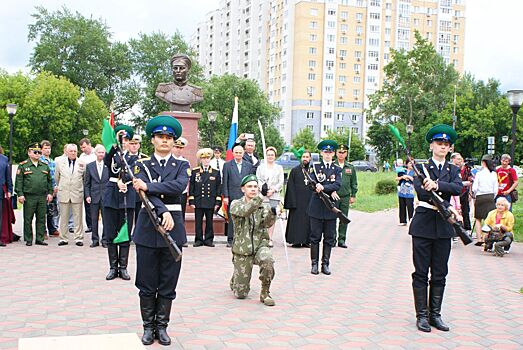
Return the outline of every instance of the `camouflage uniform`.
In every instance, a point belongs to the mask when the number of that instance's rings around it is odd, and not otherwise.
[[[269,292],[270,284],[275,275],[274,268],[274,261],[268,245],[269,239],[267,228],[271,226],[275,223],[276,217],[269,205],[262,202],[262,198],[256,197],[248,202],[243,198],[231,202],[230,212],[234,223],[234,240],[232,246],[234,272],[230,282],[230,287],[236,297],[240,299],[246,298],[250,290],[250,281],[253,267],[253,263],[260,266],[260,279],[262,283],[262,288],[260,296],[260,301],[267,305],[274,306],[274,302],[270,297]]]

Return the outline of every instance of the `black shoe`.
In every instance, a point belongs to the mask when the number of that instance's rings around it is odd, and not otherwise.
[[[68,245],[68,242],[64,241],[60,241],[58,244],[58,246],[61,246]]]
[[[300,245],[304,248],[310,248],[311,247],[310,244],[307,243]]]
[[[3,242],[0,242],[0,247],[4,247],[7,245]]]
[[[441,308],[444,292],[445,287],[439,286],[431,286],[429,293],[429,324],[437,329],[441,331],[449,331],[449,327],[442,321],[441,316]]]
[[[112,244],[111,243],[108,247],[108,254],[110,270],[106,277],[106,280],[112,280],[118,277],[117,269],[118,267],[118,249],[116,245]]]
[[[102,242],[102,246],[103,248],[107,248],[107,244],[104,242]]]
[[[193,246],[194,247],[199,247],[204,245],[203,242],[199,241],[198,241],[194,243]]]
[[[338,247],[343,248],[348,248],[348,246],[344,243],[340,242],[339,244],[338,242]]]
[[[129,245],[119,245],[118,248],[118,254],[119,276],[124,280],[130,280],[131,278],[127,270],[128,263],[129,249],[130,249]]]
[[[15,234],[13,236],[13,242],[19,241],[21,237],[22,236],[19,236]]]
[[[73,233],[74,231],[74,229],[73,228],[69,228],[68,231],[69,233]]]
[[[168,326],[170,319],[172,300],[163,298],[159,296],[156,301],[156,333],[158,340],[161,345],[171,345],[171,339],[167,333],[166,330]]]
[[[329,267],[330,266],[326,264],[322,264],[321,271],[322,273],[326,275],[330,275],[331,273]]]
[[[111,268],[109,271],[109,272],[106,277],[106,280],[114,280],[117,276],[118,278],[118,274],[116,270],[116,269]]]
[[[90,228],[89,228],[84,232],[87,233],[92,233],[92,229]]]
[[[226,246],[227,248],[231,248],[232,246],[232,244],[231,243],[227,243]]]
[[[36,241],[35,244],[36,245],[48,246],[48,243],[41,241]]]
[[[78,246],[83,246],[84,245],[83,242],[79,242],[81,241],[74,243]]]
[[[319,274],[318,265],[318,260],[313,260],[311,264],[311,274],[317,275]]]
[[[32,242],[28,241],[26,242],[26,246],[32,246]]]
[[[427,287],[423,287],[421,288],[413,288],[414,300],[415,304],[416,316],[416,323],[417,329],[423,332],[431,332],[431,329],[428,318],[428,300],[427,296],[428,292]]]
[[[92,248],[100,246],[99,245],[99,243],[94,243],[90,244],[91,249]]]
[[[292,244],[291,247],[294,248],[299,248],[303,246],[300,244]]]
[[[482,246],[483,244],[483,242],[479,242],[479,241],[475,243],[475,246]]]
[[[182,245],[184,247],[188,247],[188,243],[187,242]]]
[[[120,268],[119,271],[119,277],[124,280],[130,280],[131,278],[126,268]]]
[[[144,345],[149,345],[153,344],[154,340],[154,325],[156,313],[156,298],[148,298],[140,297],[140,309],[143,323],[144,331],[143,335],[141,340]]]
[[[205,246],[210,247],[215,247],[215,244],[211,242],[212,243],[204,243]]]

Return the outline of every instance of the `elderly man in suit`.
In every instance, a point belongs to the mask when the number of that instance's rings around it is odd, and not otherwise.
[[[59,227],[60,235],[60,239],[59,246],[68,245],[68,212],[72,211],[74,225],[73,236],[77,246],[83,246],[83,215],[82,211],[84,186],[83,185],[86,166],[83,160],[77,158],[78,148],[76,144],[69,144],[66,151],[67,159],[64,159],[56,164],[55,178],[58,189],[58,198],[60,205],[61,214]]]
[[[107,167],[104,163],[104,159],[106,152],[105,146],[99,144],[95,147],[94,152],[96,156],[96,161],[87,164],[84,182],[84,191],[85,201],[90,204],[91,217],[92,239],[91,248],[98,246],[100,240],[98,231],[99,215],[103,216],[103,204],[102,199],[106,184],[109,180],[109,172]],[[104,232],[102,232],[102,244],[105,248],[107,245],[106,238]]]
[[[243,159],[244,154],[244,150],[242,146],[238,145],[233,148],[233,153],[234,159],[226,162],[223,168],[223,177],[222,190],[224,198],[224,202],[227,206],[227,212],[229,219],[230,217],[230,204],[233,200],[241,198],[244,194],[241,190],[241,180],[247,175],[255,173],[255,169],[252,164]],[[232,247],[232,243],[234,234],[233,221],[229,220],[227,227],[227,247]]]

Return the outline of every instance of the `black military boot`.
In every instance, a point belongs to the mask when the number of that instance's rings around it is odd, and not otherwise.
[[[115,279],[118,275],[117,269],[118,267],[118,253],[117,246],[114,244],[108,244],[108,253],[110,269],[109,272],[106,277],[106,280],[111,280]]]
[[[315,275],[319,274],[318,268],[319,252],[319,244],[311,244],[310,251],[312,268],[311,269],[311,274],[315,274]]]
[[[150,298],[140,297],[140,308],[142,320],[143,322],[144,332],[141,340],[144,345],[151,345],[154,341],[154,325],[156,313],[156,297]]]
[[[331,252],[332,247],[329,245],[324,243],[323,246],[322,264],[321,271],[323,274],[330,275],[331,273],[329,267],[330,258]]]
[[[131,278],[127,270],[129,251],[129,245],[119,245],[119,259],[118,257],[119,265],[119,276],[124,280],[130,280]]]
[[[171,345],[171,339],[167,333],[166,329],[170,320],[170,315],[172,303],[172,299],[168,299],[158,296],[156,300],[156,335],[160,344],[163,345]]]
[[[431,328],[429,324],[428,318],[427,299],[427,287],[423,287],[421,288],[413,288],[414,299],[415,303],[416,316],[417,320],[416,325],[419,330],[425,332],[431,332]]]
[[[445,287],[443,286],[439,286],[435,287],[431,286],[429,294],[429,321],[430,325],[441,331],[449,331],[449,327],[442,321],[440,311],[441,313],[441,308],[444,291]]]

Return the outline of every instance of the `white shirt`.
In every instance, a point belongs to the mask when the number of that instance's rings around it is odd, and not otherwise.
[[[102,161],[100,162],[96,161],[97,169],[100,179],[102,178],[103,169],[104,165],[104,162]]]
[[[163,157],[159,156],[158,154],[154,153],[154,156],[156,160],[157,160],[159,164],[162,164],[161,160],[165,160],[164,165],[166,165],[168,161],[171,156],[169,153],[167,156]]]
[[[441,162],[436,160],[437,159],[432,158],[432,160],[438,169],[440,168],[440,164],[441,165],[441,169],[442,169],[445,163],[445,161]]]
[[[472,187],[472,191],[477,195],[491,194],[494,196],[498,193],[498,184],[497,173],[494,171],[490,172],[488,168],[482,168],[482,170],[477,173],[474,180]]]
[[[95,152],[90,153],[92,154],[88,154],[82,153],[79,158],[83,160],[86,163],[84,164],[88,164],[94,161],[96,161],[96,156]]]

